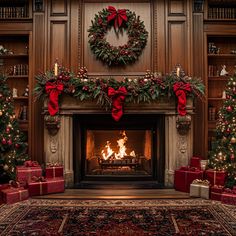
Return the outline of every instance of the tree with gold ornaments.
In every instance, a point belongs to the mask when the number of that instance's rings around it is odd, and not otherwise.
[[[3,183],[15,178],[15,173],[16,165],[21,162],[27,159],[27,155],[26,153],[27,149],[27,145],[24,141],[24,137],[22,133],[21,133],[19,129],[19,125],[14,113],[14,107],[11,92],[6,82],[7,78],[0,74],[0,183]]]
[[[233,75],[235,76],[229,77],[225,90],[226,94],[226,99],[225,99],[221,108],[218,113],[218,119],[216,125],[216,138],[213,149],[210,153],[209,158],[209,167],[210,167],[216,170],[224,170],[228,172],[228,176],[226,184],[227,188],[236,185],[236,74]]]

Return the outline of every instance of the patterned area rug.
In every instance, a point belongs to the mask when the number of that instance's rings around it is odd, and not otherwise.
[[[221,236],[228,235],[236,235],[236,208],[232,206],[227,206],[220,203],[204,200],[194,200],[190,199],[186,200],[44,200],[33,199],[11,205],[4,205],[0,206],[0,235],[51,235],[75,235],[124,236],[159,235],[157,236],[180,235],[217,235]]]

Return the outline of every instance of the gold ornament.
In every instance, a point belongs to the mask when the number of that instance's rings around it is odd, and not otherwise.
[[[1,117],[3,113],[0,109],[0,115]]]
[[[236,143],[236,138],[234,137],[232,137],[230,141],[232,143]]]
[[[3,168],[6,172],[9,168],[9,167],[6,163],[3,167]]]

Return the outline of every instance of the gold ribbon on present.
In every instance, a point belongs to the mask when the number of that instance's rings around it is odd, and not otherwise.
[[[62,164],[58,162],[48,162],[50,163],[46,163],[46,167],[58,167],[62,166]]]
[[[209,184],[211,183],[207,180],[196,179],[194,180],[193,180],[192,184],[197,184],[207,186],[211,185]]]

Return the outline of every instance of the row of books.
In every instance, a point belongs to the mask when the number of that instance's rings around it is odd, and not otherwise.
[[[220,72],[218,68],[216,67],[218,66],[213,65],[209,65],[208,68],[208,76],[210,77],[219,76],[220,74]]]
[[[208,120],[211,121],[215,121],[216,119],[216,107],[209,107],[208,112]]]
[[[23,18],[28,17],[28,9],[25,5],[24,7],[0,7],[0,18]]]
[[[11,66],[8,70],[8,74],[11,75],[28,75],[28,71],[29,69],[28,64],[18,64]]]
[[[211,19],[236,19],[236,8],[230,8],[214,7],[209,7],[208,12],[208,18]]]
[[[20,120],[27,121],[28,119],[28,106],[24,105],[19,105],[21,106],[16,106],[15,109],[15,114],[16,118]]]

